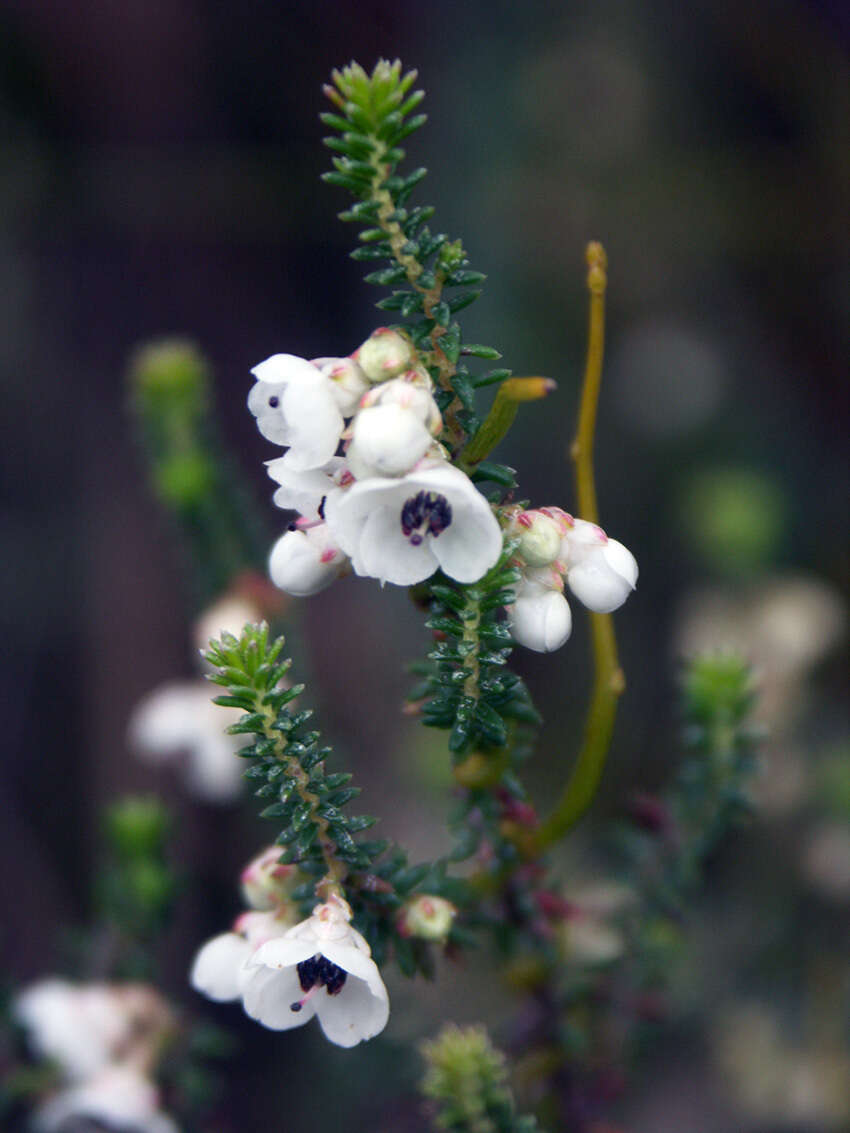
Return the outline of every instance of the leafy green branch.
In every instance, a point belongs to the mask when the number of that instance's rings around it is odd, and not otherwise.
[[[340,216],[345,220],[364,224],[353,258],[367,262],[388,261],[388,266],[369,272],[366,282],[396,288],[377,305],[408,320],[404,327],[436,384],[436,399],[446,424],[445,441],[455,456],[481,425],[475,406],[475,390],[511,377],[508,369],[495,369],[473,376],[463,360],[468,357],[497,360],[500,353],[491,347],[462,342],[461,329],[454,316],[478,298],[485,275],[470,269],[462,244],[441,233],[432,233],[428,223],[435,211],[431,206],[408,207],[408,198],[427,172],[421,167],[402,177],[397,170],[405,155],[400,143],[426,122],[425,114],[413,114],[424,96],[422,91],[411,91],[417,72],[402,73],[400,62],[379,61],[370,75],[357,62],[334,72],[324,91],[336,109],[320,117],[335,133],[324,141],[334,152],[334,169],[324,175],[325,180],[349,191],[357,202]]]
[[[419,893],[455,901],[465,896],[464,884],[447,875],[445,863],[410,864],[406,852],[384,840],[356,840],[377,821],[369,815],[350,815],[345,808],[360,792],[347,772],[332,772],[325,765],[333,750],[321,742],[320,733],[308,727],[313,713],[296,705],[305,688],[301,684],[285,687],[292,661],[283,658],[284,638],[271,639],[266,624],[245,626],[240,638],[225,633],[219,641],[211,642],[205,656],[215,670],[208,679],[228,690],[214,702],[242,709],[245,714],[228,731],[254,737],[238,754],[250,762],[245,776],[255,782],[255,795],[267,803],[260,816],[276,821],[282,827],[275,841],[282,847],[282,860],[297,865],[308,879],[292,893],[307,915],[317,899],[325,900],[333,893],[344,895],[355,910],[355,919],[371,944],[377,963],[391,950],[404,974],[431,973],[433,966],[427,939],[411,939],[405,928],[403,912]],[[446,936],[459,944],[461,934],[447,929]]]

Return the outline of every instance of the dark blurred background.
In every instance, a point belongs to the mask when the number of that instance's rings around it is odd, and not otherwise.
[[[334,65],[394,56],[419,69],[430,123],[409,143],[410,161],[431,171],[414,200],[438,206],[434,227],[462,237],[474,267],[490,274],[484,298],[462,316],[467,340],[496,344],[514,372],[552,375],[560,386],[546,406],[529,406],[500,456],[519,469],[523,492],[536,504],[574,505],[565,453],[574,423],[584,344],[583,245],[594,237],[609,251],[609,330],[597,449],[602,525],[637,554],[642,581],[617,623],[628,684],[596,826],[620,811],[631,790],[662,785],[676,762],[675,661],[697,645],[740,644],[761,667],[767,742],[761,820],[720,855],[699,924],[686,995],[689,1024],[649,1062],[620,1117],[633,1132],[842,1129],[850,1118],[844,1024],[850,864],[846,722],[841,705],[848,482],[842,446],[847,424],[848,15],[840,3],[599,0],[595,3],[280,3],[189,0],[5,0],[0,6],[0,373],[5,425],[1,452],[4,748],[1,835],[5,967],[20,981],[54,970],[61,956],[60,925],[86,918],[101,804],[125,789],[161,792],[179,814],[178,856],[190,887],[166,959],[175,996],[197,942],[226,926],[239,907],[228,880],[269,832],[245,809],[203,807],[184,794],[178,776],[133,761],[124,736],[132,707],[154,684],[193,673],[187,590],[173,535],[151,498],[130,422],[124,373],[131,348],[150,337],[178,333],[197,340],[214,367],[218,422],[276,531],[262,461],[274,455],[244,409],[251,366],[277,350],[309,357],[349,353],[383,319],[349,252],[353,235],[334,215],[347,204],[341,191],[322,184],[321,85]],[[400,663],[424,652],[426,637],[404,594],[351,578],[305,604],[303,623],[322,726],[367,789],[365,805],[418,856],[446,848],[438,820],[448,781],[441,736],[427,736],[397,710],[409,682]],[[450,972],[436,989],[397,985],[384,1053],[330,1051],[316,1035],[267,1036],[226,1007],[213,1012],[240,1032],[238,1108],[222,1118],[222,1128],[255,1129],[284,1091],[293,1129],[421,1128],[395,1093],[373,1093],[392,1052],[400,1099],[419,1071],[407,1040],[432,1032],[442,1017],[498,1019],[487,985]],[[571,758],[588,682],[584,626],[559,655],[517,657],[548,722],[534,792],[544,800]],[[797,1100],[774,1105],[763,1075],[781,1065]],[[746,1022],[762,1036],[735,1051]],[[581,848],[563,866],[582,872]],[[375,622],[368,646],[357,628]]]

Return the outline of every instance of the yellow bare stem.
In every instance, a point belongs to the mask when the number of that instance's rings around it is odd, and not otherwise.
[[[538,854],[556,842],[583,817],[592,802],[600,781],[611,740],[619,695],[625,690],[625,680],[618,661],[613,621],[610,614],[590,613],[594,681],[584,728],[582,747],[562,795],[552,814],[539,828],[534,839],[534,850]],[[604,324],[607,257],[601,244],[593,242],[588,245],[586,253],[588,268],[587,284],[590,295],[587,356],[582,391],[577,432],[569,452],[575,466],[578,511],[582,518],[594,523],[599,523],[593,467],[593,446],[604,349]]]

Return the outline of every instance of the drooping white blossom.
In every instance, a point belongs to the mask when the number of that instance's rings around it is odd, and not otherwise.
[[[152,691],[134,709],[128,728],[129,743],[141,757],[154,764],[166,763],[184,756],[183,771],[189,789],[200,798],[213,803],[229,803],[241,793],[243,767],[235,754],[240,745],[239,737],[227,735],[226,728],[240,719],[241,710],[215,705],[212,700],[213,691],[206,680],[168,682]]]
[[[85,1081],[60,1091],[35,1111],[34,1122],[35,1133],[52,1133],[70,1127],[72,1122],[94,1122],[111,1129],[119,1129],[128,1133],[180,1133],[177,1124],[159,1108],[159,1091],[146,1075],[132,1065],[120,1063],[107,1066]]]
[[[338,1046],[351,1047],[380,1033],[388,1021],[389,1005],[387,992],[366,940],[350,924],[351,910],[344,900],[333,895],[326,903],[316,906],[311,917],[290,929],[284,936],[262,945],[249,961],[248,967],[253,973],[243,989],[243,1006],[250,1016],[271,1029],[282,1030],[302,1025],[316,1015],[326,1037]]]
[[[566,561],[566,582],[573,594],[590,610],[600,613],[609,613],[619,608],[635,588],[638,576],[638,567],[634,557],[623,544],[608,537],[602,529],[591,523],[577,519],[572,530],[565,536],[562,547]]]
[[[239,998],[254,972],[247,966],[256,950],[267,942],[283,935],[294,924],[290,907],[283,906],[271,911],[252,911],[244,913],[237,918],[231,931],[212,938],[203,945],[194,958],[190,974],[190,982],[193,988],[215,1002],[228,1002]]]
[[[269,560],[269,571],[272,581],[283,591],[297,597],[309,596],[320,592],[333,583],[348,568],[348,559],[335,541],[334,534],[325,522],[296,528],[285,533],[273,546]]]
[[[559,589],[532,582],[521,582],[516,589],[516,600],[508,608],[508,621],[512,636],[517,643],[538,652],[552,652],[560,648],[570,637],[572,626],[570,607]]]
[[[502,532],[489,504],[463,472],[442,461],[426,459],[405,476],[394,479],[377,477],[359,481],[345,492],[328,499],[325,514],[330,532],[350,558],[357,574],[400,585],[411,585],[426,579],[439,568],[459,582],[471,583],[482,577],[496,562],[502,549]]]
[[[316,366],[302,358],[287,354],[275,354],[251,370],[257,380],[248,397],[248,407],[257,420],[258,427],[263,436],[277,444],[289,447],[284,459],[293,469],[301,471],[323,466],[334,456],[343,428],[343,416],[338,405],[332,381]]]

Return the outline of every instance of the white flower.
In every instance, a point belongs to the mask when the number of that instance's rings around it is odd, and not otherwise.
[[[243,768],[236,754],[241,742],[240,737],[226,734],[226,728],[240,719],[242,710],[216,706],[211,699],[215,693],[206,680],[187,682],[172,682],[159,687],[145,697],[133,711],[128,730],[130,743],[140,756],[153,763],[169,762],[185,752],[184,774],[190,790],[206,802],[227,803],[238,797],[241,789]]]
[[[409,339],[397,331],[384,327],[375,330],[369,338],[354,352],[353,356],[370,382],[383,382],[396,376],[409,368],[413,360],[413,350]]]
[[[346,901],[332,896],[328,902],[315,908],[311,917],[290,929],[282,938],[265,943],[252,957],[249,966],[254,972],[243,992],[243,1006],[250,1016],[271,1029],[282,1030],[300,1026],[316,1015],[326,1037],[337,1045],[351,1047],[378,1034],[385,1027],[389,1014],[388,995],[365,938],[350,926],[351,911]]]
[[[351,442],[346,453],[349,469],[358,480],[381,476],[398,476],[410,471],[431,446],[432,438],[416,411],[395,403],[360,409],[354,421]]]
[[[479,579],[496,563],[502,548],[502,533],[489,505],[465,474],[445,462],[426,460],[402,479],[374,478],[359,481],[345,492],[328,499],[325,512],[330,531],[351,559],[356,573],[400,585],[411,585],[426,579],[439,568],[459,582],[470,583]]]
[[[567,602],[560,590],[538,583],[522,581],[516,588],[516,599],[508,609],[508,616],[511,633],[516,642],[537,652],[551,652],[560,648],[570,637],[572,626],[571,612]]]
[[[35,1129],[42,1133],[52,1133],[68,1127],[67,1123],[86,1120],[131,1133],[180,1133],[173,1120],[159,1109],[159,1094],[154,1084],[137,1069],[127,1064],[115,1064],[106,1067],[83,1083],[61,1091],[35,1112]]]
[[[327,588],[347,569],[348,559],[334,541],[331,532],[326,524],[321,523],[303,528],[296,528],[285,533],[273,546],[269,561],[269,573],[274,584],[287,593],[297,597],[311,596]]]
[[[442,428],[442,418],[433,396],[433,382],[427,371],[421,365],[394,379],[371,387],[361,400],[359,407],[361,411],[367,408],[395,404],[405,409],[415,412],[432,436],[436,436]]]
[[[173,1017],[166,1003],[150,986],[139,984],[76,984],[53,977],[38,982],[19,994],[13,1004],[13,1015],[26,1028],[31,1046],[36,1054],[55,1063],[68,1081],[87,1080],[117,1059],[146,1065],[164,1035],[173,1025]]]
[[[232,931],[212,938],[204,944],[195,956],[190,974],[190,983],[193,988],[216,1002],[226,1002],[240,998],[246,984],[255,974],[247,966],[253,955],[263,944],[284,934],[293,924],[287,908],[276,911],[253,911],[242,914],[235,922]]]
[[[323,466],[305,471],[296,470],[288,463],[285,456],[266,462],[268,475],[280,485],[273,495],[274,504],[280,508],[293,510],[310,519],[322,519],[324,501],[329,494],[339,490],[341,485],[352,480],[351,474],[346,471],[344,458],[334,457]]]
[[[360,400],[369,387],[369,383],[359,365],[353,358],[314,358],[312,362],[330,382],[333,394],[340,411],[344,417],[351,417],[356,410]]]
[[[619,608],[635,588],[639,570],[633,555],[619,542],[611,539],[596,525],[577,519],[573,529],[563,538],[562,553],[566,563],[566,581],[574,595],[588,608],[599,613],[609,613]]]
[[[38,982],[25,990],[16,998],[13,1007],[13,1015],[27,1030],[32,1048],[41,1057],[56,1062],[66,1076],[74,1080],[83,1079],[96,1072],[109,1062],[118,1046],[129,1036],[128,1015],[120,1000],[107,985],[97,984],[78,986],[58,978],[50,978]]]
[[[290,447],[284,458],[293,469],[302,470],[316,468],[326,464],[335,453],[343,428],[343,418],[336,399],[332,382],[313,364],[302,358],[286,354],[276,354],[253,368],[252,372],[258,380],[248,396],[248,408],[257,419],[258,427],[263,436],[275,443]]]

